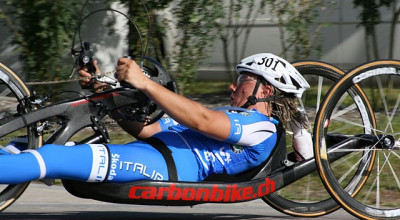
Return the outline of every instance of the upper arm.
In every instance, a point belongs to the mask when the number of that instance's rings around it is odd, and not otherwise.
[[[277,132],[277,128],[275,124],[270,121],[266,120],[251,123],[241,124],[241,129],[236,132],[231,133],[230,137],[226,141],[230,143],[246,146],[253,146],[259,144],[263,142]]]
[[[204,121],[203,121],[201,126],[198,127],[198,131],[210,137],[220,140],[226,140],[229,136],[231,128],[231,122],[229,118],[225,113],[221,111],[217,111],[209,110],[209,111],[205,117]]]
[[[219,135],[220,139],[229,143],[233,144],[237,144],[245,146],[253,146],[258,144],[264,141],[277,132],[277,128],[275,122],[261,113],[245,111],[246,112],[224,112],[218,111],[217,116],[214,121],[210,122],[209,129],[213,131],[212,135]]]

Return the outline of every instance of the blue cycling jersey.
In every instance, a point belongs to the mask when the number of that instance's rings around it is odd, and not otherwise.
[[[201,180],[212,174],[225,173],[234,175],[257,166],[268,158],[277,141],[277,132],[276,125],[278,121],[270,117],[264,115],[255,110],[236,110],[228,110],[224,111],[230,119],[231,125],[230,135],[226,140],[220,141],[206,136],[198,132],[191,130],[184,126],[178,124],[170,118],[166,118],[159,120],[162,131],[154,136],[163,141],[174,152],[178,151],[183,148],[187,148],[194,154],[198,164],[198,180]],[[177,165],[178,174],[189,172],[186,168],[187,164],[182,164],[182,160],[178,158],[174,158]]]
[[[19,152],[18,148],[22,149],[24,144],[12,143],[0,150],[0,184],[20,183],[43,178],[66,179],[94,182],[104,181],[111,182],[128,182],[140,180],[168,180],[168,164],[162,154],[146,142],[137,141],[123,145],[82,144],[74,147],[48,144],[38,149]],[[254,110],[241,110],[233,109],[224,111],[230,119],[231,127],[229,137],[223,141],[216,140],[178,124],[170,118],[158,120],[162,130],[153,136],[162,140],[172,152],[172,157],[175,163],[179,181],[200,181],[212,174],[226,173],[234,175],[257,166],[267,159],[277,142],[277,121]],[[11,150],[17,154],[10,154]]]

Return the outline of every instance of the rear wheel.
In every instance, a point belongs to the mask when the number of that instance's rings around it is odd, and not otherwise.
[[[400,82],[400,61],[388,60],[369,62],[352,70],[331,89],[322,105],[315,124],[314,142],[316,161],[321,178],[332,197],[347,211],[359,218],[372,219],[398,219],[400,215],[400,121],[400,89],[396,87]],[[347,135],[354,144],[331,153],[327,152],[328,145],[326,139],[333,133]],[[348,97],[353,89],[361,89],[365,98],[361,99],[370,101],[364,105],[365,109],[360,108],[362,102],[355,102]],[[353,178],[363,179],[363,187],[355,190],[346,183],[352,173],[356,173]],[[340,161],[346,160],[340,163],[329,161],[333,153],[341,153],[347,151],[347,156],[343,157]],[[368,112],[374,112],[367,117]]]
[[[305,217],[314,217],[327,214],[338,209],[339,205],[333,200],[325,189],[321,181],[317,171],[315,171],[278,191],[263,198],[264,201],[279,211],[289,215]],[[310,125],[309,132],[312,133],[313,129],[315,116],[324,97],[333,84],[339,80],[341,76],[345,74],[343,71],[336,67],[326,63],[317,61],[301,61],[292,64],[305,78],[311,87],[305,91],[302,97],[299,101],[299,107],[306,112]],[[292,146],[292,132],[288,129],[286,136],[287,152],[293,151]]]
[[[26,106],[24,102],[25,98],[30,96],[30,93],[28,89],[18,76],[10,69],[0,62],[0,124],[22,113],[26,113],[30,111],[30,107]],[[35,126],[34,125],[23,128],[6,135],[0,138],[0,149],[7,145],[9,143],[17,138],[27,138],[28,142],[27,148],[31,149],[39,147],[41,143],[41,139],[34,130]],[[14,202],[22,194],[29,184],[30,183],[14,184],[0,184],[0,211],[4,210]]]

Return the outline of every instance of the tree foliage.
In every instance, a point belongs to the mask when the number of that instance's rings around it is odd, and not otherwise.
[[[244,57],[251,32],[254,28],[258,19],[268,11],[272,18],[272,22],[276,22],[279,30],[280,39],[282,51],[279,55],[285,58],[295,59],[304,59],[314,54],[319,55],[321,50],[320,35],[321,29],[326,24],[318,24],[317,21],[320,11],[324,10],[324,5],[322,0],[231,0],[226,2],[224,27],[219,35],[222,42],[226,69],[230,74],[232,81],[236,75],[232,67]],[[268,51],[268,48],[263,49]]]
[[[285,58],[289,58],[289,53],[291,59],[295,60],[300,59],[305,59],[314,53],[319,54],[321,50],[321,44],[319,41],[320,31],[324,24],[318,24],[317,19],[321,11],[325,10],[324,1],[322,0],[267,0],[267,3],[270,8],[270,13],[276,17],[281,37],[282,55]]]
[[[206,56],[214,41],[215,36],[220,27],[218,20],[223,17],[220,0],[207,0],[195,1],[179,0],[181,1],[165,0],[151,1],[145,2],[149,10],[151,26],[151,32],[148,31],[149,27],[146,13],[140,1],[121,0],[128,8],[129,14],[137,23],[145,40],[145,44],[149,46],[147,53],[148,56],[155,57],[173,74],[177,83],[181,93],[187,92],[188,87],[195,79],[199,64]],[[131,26],[129,36],[130,53],[139,55],[142,46],[135,30]],[[170,57],[165,57],[165,47],[163,43],[166,32],[174,37],[175,44],[171,48],[172,53]],[[159,11],[166,10],[170,12],[173,17],[163,17],[159,16]],[[150,33],[150,37],[146,36]]]
[[[292,59],[304,59],[315,53],[318,57],[321,50],[321,45],[319,39],[321,29],[325,24],[316,23],[319,13],[325,9],[324,0],[229,0],[225,1],[217,0],[166,0],[144,1],[149,11],[151,27],[151,32],[148,31],[148,18],[141,1],[123,0],[108,0],[98,1],[94,0],[90,3],[99,2],[106,5],[112,2],[122,2],[128,9],[128,14],[137,24],[143,36],[144,44],[149,46],[147,55],[158,59],[175,77],[182,92],[186,92],[186,88],[195,79],[199,63],[210,54],[216,39],[222,40],[226,70],[232,72],[232,66],[245,56],[249,37],[258,17],[268,10],[278,25],[282,50],[281,56]],[[57,80],[66,77],[69,73],[71,66],[66,64],[62,58],[69,54],[73,34],[80,17],[79,13],[83,4],[82,0],[59,0],[55,1],[41,0],[21,0],[17,1],[5,0],[0,0],[0,20],[10,28],[15,44],[19,45],[20,60],[24,62],[24,70],[26,81],[38,81]],[[380,23],[379,7],[393,5],[396,0],[353,0],[354,6],[363,8],[360,14],[360,23],[366,30],[367,36],[377,42],[375,35],[375,26]],[[131,25],[128,36],[130,55],[141,55],[142,45],[135,30]],[[164,41],[167,32],[175,38],[171,56],[165,58]],[[394,28],[400,14],[400,7],[394,11],[392,23],[391,48],[394,48]],[[167,18],[161,17],[159,12],[164,10],[168,11],[172,17]]]
[[[24,64],[24,69],[25,76],[28,81],[39,81],[56,80],[60,78],[63,73],[68,71],[61,58],[65,56],[66,52],[70,47],[72,35],[78,21],[77,16],[81,6],[81,0],[63,0],[57,1],[37,0],[33,1],[29,0],[20,0],[18,1],[3,1],[0,6],[1,20],[6,22],[14,37],[13,43],[19,45],[20,51],[20,57]],[[71,66],[68,66],[69,71]]]
[[[227,70],[244,55],[251,29],[258,15],[265,12],[266,4],[271,6],[279,19],[279,24],[282,29],[286,28],[288,35],[283,38],[282,45],[287,40],[289,45],[283,45],[285,55],[290,48],[294,48],[295,54],[301,57],[309,54],[312,46],[308,31],[306,27],[314,22],[316,15],[316,6],[320,1],[315,0],[311,1],[299,0],[295,1],[241,0],[222,1],[218,0],[166,0],[146,1],[152,29],[148,31],[148,18],[141,1],[121,0],[108,0],[104,3],[121,2],[128,8],[128,13],[138,26],[141,32],[145,45],[149,45],[147,55],[154,57],[170,68],[182,92],[186,92],[186,88],[195,78],[199,64],[209,53],[217,38],[222,40],[224,47],[224,56]],[[22,0],[18,1],[5,1],[0,8],[0,13],[14,34],[15,43],[21,47],[21,59],[24,63],[24,72],[29,74],[25,77],[29,81],[37,81],[56,80],[66,76],[69,70],[63,63],[62,57],[69,53],[72,35],[79,20],[82,1],[74,0],[63,0],[53,1],[39,0],[33,1]],[[131,55],[141,55],[142,46],[135,28],[131,26],[128,35],[129,46]],[[175,43],[171,57],[164,57],[163,40],[166,31],[175,38]],[[161,21],[158,15],[158,11],[167,9],[171,12],[172,17]],[[244,36],[242,41],[238,41],[241,36]]]
[[[221,26],[220,27],[219,19],[223,18],[222,1],[218,0],[180,0],[171,5],[172,18],[164,20],[164,23],[168,26],[177,28],[177,32],[168,32],[174,36],[176,44],[173,49],[173,53],[171,58],[169,61],[173,70],[174,70],[176,80],[181,91],[186,92],[187,87],[195,78],[199,64],[207,55],[207,54],[213,46],[214,40]]]
[[[373,59],[380,59],[379,48],[379,41],[377,38],[376,30],[376,26],[382,22],[381,17],[380,8],[384,7],[388,7],[388,8],[397,2],[396,0],[353,0],[353,3],[356,8],[360,7],[361,9],[359,16],[360,20],[359,25],[363,26],[365,30],[365,38],[367,55],[367,59],[370,60],[371,58],[369,47],[372,45],[373,51]],[[392,58],[393,54],[394,42],[394,36],[396,24],[400,14],[400,7],[395,10],[391,24],[390,45],[390,49],[388,58]]]
[[[14,38],[13,42],[20,47],[20,60],[24,62],[24,73],[27,81],[42,81],[57,80],[67,75],[71,67],[64,65],[63,58],[69,53],[72,37],[81,15],[79,13],[84,2],[80,0],[60,0],[56,1],[38,0],[33,1],[27,0],[13,1],[3,0],[0,6],[0,17],[10,29]],[[175,37],[177,44],[173,54],[173,58],[165,61],[172,63],[166,66],[176,66],[173,72],[183,92],[186,86],[193,81],[199,63],[204,57],[214,38],[213,36],[219,25],[216,19],[221,18],[220,8],[220,1],[214,0],[191,1],[181,0],[171,5],[172,0],[145,1],[148,9],[152,29],[149,33],[148,17],[141,1],[121,0],[106,0],[101,3],[122,2],[128,9],[128,13],[138,26],[144,40],[144,45],[140,41],[136,30],[131,24],[128,36],[130,55],[141,55],[142,46],[148,45],[147,56],[155,57],[166,65],[164,61],[163,37],[168,26],[158,23],[157,11],[170,7],[174,17],[173,21],[178,33]],[[89,3],[95,3],[98,1],[90,1]],[[150,32],[151,36],[147,36]]]
[[[159,60],[163,60],[164,54],[162,50],[162,39],[165,33],[165,28],[157,22],[157,10],[161,10],[166,8],[174,0],[168,0],[144,1],[121,0],[120,2],[124,4],[128,9],[128,13],[130,17],[137,25],[142,35],[143,39],[143,46],[141,44],[138,33],[131,23],[129,23],[128,43],[129,45],[129,54],[132,55],[141,56],[142,51],[143,47],[148,46],[146,55],[149,56],[154,57]],[[143,4],[143,3],[145,3],[145,8]],[[148,36],[149,33],[152,36]],[[150,32],[149,27],[151,27]]]
[[[365,27],[366,33],[369,35],[373,33],[376,25],[380,23],[381,23],[381,16],[379,10],[382,6],[384,6],[389,7],[392,3],[396,1],[397,0],[353,0],[353,4],[357,7],[361,7],[362,9],[359,15],[359,17],[361,20],[359,24]]]
[[[252,0],[229,0],[224,6],[224,18],[223,27],[219,33],[219,39],[221,40],[223,47],[223,52],[225,63],[225,68],[231,77],[231,81],[235,80],[236,76],[235,70],[233,68],[236,63],[245,56],[246,51],[249,37],[254,24],[259,15],[265,13],[265,0],[258,1]]]

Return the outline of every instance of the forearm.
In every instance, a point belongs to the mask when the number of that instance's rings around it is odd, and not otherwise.
[[[150,125],[147,125],[143,122],[134,121],[128,120],[122,114],[116,110],[111,113],[111,117],[115,120],[116,120],[120,127],[125,131],[137,139],[143,139],[151,137],[153,135],[161,130],[161,128],[158,122],[156,122]]]

